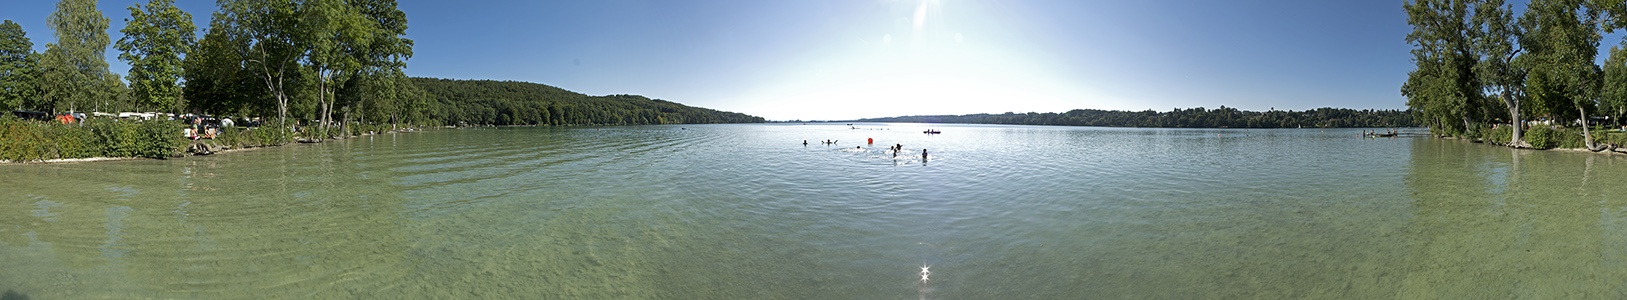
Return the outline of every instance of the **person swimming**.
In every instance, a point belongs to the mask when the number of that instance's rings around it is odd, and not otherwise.
[[[928,158],[928,154],[927,149],[923,149],[922,154],[922,158],[924,163]]]

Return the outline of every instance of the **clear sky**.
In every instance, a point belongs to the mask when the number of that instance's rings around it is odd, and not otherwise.
[[[1064,111],[1077,108],[1132,110],[1227,106],[1250,110],[1332,107],[1402,109],[1406,100],[1397,91],[1413,67],[1404,38],[1409,31],[1401,1],[1342,1],[1258,0],[1213,1],[979,0],[728,0],[436,1],[400,0],[417,47],[408,67],[409,76],[537,82],[592,95],[632,94],[780,120],[822,120],[909,115]],[[56,0],[0,0],[0,17],[20,23],[40,52],[53,38],[44,23]],[[99,6],[112,22],[110,33],[116,41],[133,0],[102,0]],[[199,28],[207,28],[214,0],[177,0],[177,6],[195,15]],[[116,61],[116,50],[107,53],[114,73],[128,73],[128,65]]]

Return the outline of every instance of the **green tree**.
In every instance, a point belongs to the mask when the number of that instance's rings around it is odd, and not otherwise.
[[[1540,93],[1531,98],[1543,103],[1546,108],[1557,108],[1567,106],[1578,114],[1574,116],[1583,123],[1584,141],[1589,149],[1600,150],[1593,141],[1586,122],[1589,117],[1587,111],[1596,105],[1602,83],[1602,71],[1594,63],[1604,28],[1604,11],[1583,0],[1537,0],[1530,3],[1521,21],[1525,28],[1527,39],[1522,42],[1530,51],[1532,58],[1528,63],[1536,64],[1531,71],[1530,85],[1539,87]]]
[[[1523,33],[1512,15],[1512,6],[1505,6],[1503,0],[1488,0],[1477,5],[1474,19],[1476,38],[1475,47],[1477,51],[1485,56],[1474,68],[1487,93],[1497,94],[1507,112],[1513,127],[1510,145],[1518,147],[1528,147],[1522,137],[1521,100],[1524,96],[1523,91],[1525,71],[1515,65],[1514,61],[1522,50],[1517,44]]]
[[[399,10],[394,0],[349,0],[349,4],[368,21],[368,25],[371,29],[367,47],[354,49],[353,55],[361,62],[363,69],[352,73],[356,80],[364,80],[372,97],[354,97],[350,100],[340,99],[348,105],[356,105],[360,111],[367,112],[370,107],[386,108],[386,110],[371,110],[377,112],[391,111],[389,119],[392,123],[397,122],[406,111],[414,109],[421,110],[423,103],[421,97],[413,98],[418,93],[403,71],[412,54],[413,40],[405,38],[408,24],[405,13]],[[366,121],[367,113],[362,113],[362,122]]]
[[[253,66],[248,67],[265,86],[276,105],[280,127],[287,128],[287,119],[289,107],[288,79],[295,76],[300,68],[300,60],[309,51],[299,32],[298,3],[291,0],[219,0],[219,12],[213,16],[219,21],[213,26],[223,26],[230,40],[242,42],[243,47],[234,47],[245,62]]]
[[[1609,115],[1616,120],[1617,125],[1621,124],[1620,118],[1627,115],[1627,51],[1617,47],[1611,47],[1609,56],[1603,66],[1603,83],[1600,101],[1601,109],[1609,110]]]
[[[189,108],[212,114],[237,115],[268,115],[277,113],[276,104],[270,98],[267,87],[254,70],[249,68],[241,54],[245,52],[248,44],[241,40],[233,40],[234,36],[227,34],[228,29],[223,25],[218,24],[213,26],[186,56],[183,61],[183,76],[187,84],[183,87]],[[216,18],[215,22],[219,23],[222,19]]]
[[[192,15],[175,7],[172,0],[150,0],[146,6],[136,4],[129,7],[131,17],[126,20],[126,28],[120,31],[126,35],[117,42],[116,47],[123,52],[118,58],[130,64],[131,68],[128,76],[133,94],[140,105],[158,110],[170,110],[177,107],[183,95],[180,81],[182,77],[182,57],[190,51],[196,39],[195,34],[196,28],[192,22]]]
[[[353,6],[339,0],[310,0],[304,3],[302,39],[308,41],[311,49],[306,59],[308,65],[318,77],[316,97],[321,123],[320,127],[325,129],[330,122],[335,100],[333,91],[337,86],[341,86],[364,67],[359,55],[368,47],[375,29],[367,19]]]
[[[63,0],[57,4],[57,10],[48,16],[47,23],[55,32],[56,42],[47,44],[48,49],[41,61],[44,72],[41,82],[48,100],[55,105],[55,110],[71,110],[85,106],[93,106],[104,101],[97,98],[112,96],[114,87],[107,85],[105,79],[109,73],[104,52],[110,43],[107,33],[109,20],[96,8],[97,0]]]
[[[0,104],[7,108],[20,109],[38,95],[37,79],[38,75],[38,58],[31,49],[33,45],[20,25],[9,20],[5,20],[0,25]]]
[[[1415,29],[1407,35],[1406,41],[1414,47],[1412,51],[1417,69],[1409,73],[1409,78],[1402,88],[1402,94],[1408,98],[1408,105],[1420,113],[1422,118],[1432,124],[1431,128],[1439,133],[1453,135],[1467,132],[1472,126],[1474,106],[1481,98],[1482,85],[1474,70],[1481,59],[1474,40],[1470,34],[1475,28],[1471,1],[1439,0],[1419,0],[1403,5],[1408,15],[1408,22]]]

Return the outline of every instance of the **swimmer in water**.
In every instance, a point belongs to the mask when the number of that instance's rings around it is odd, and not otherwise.
[[[922,155],[923,161],[926,161],[928,158],[928,154],[927,149],[923,149]]]

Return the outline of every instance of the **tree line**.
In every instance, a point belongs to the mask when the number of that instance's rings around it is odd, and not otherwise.
[[[1192,128],[1288,128],[1307,127],[1330,128],[1369,127],[1416,127],[1412,111],[1386,110],[1360,110],[1340,108],[1323,108],[1301,111],[1272,110],[1265,112],[1248,111],[1222,106],[1217,109],[1194,108],[1190,109],[1174,109],[1168,112],[1146,111],[1119,111],[1084,109],[1077,109],[1062,113],[1016,113],[919,116],[861,119],[856,121],[863,122],[967,123],[974,124],[1054,125],[1081,126]]]
[[[338,123],[543,125],[762,122],[761,118],[696,108],[630,95],[591,97],[541,85],[512,82],[454,81],[408,77],[403,71],[413,52],[414,41],[405,37],[409,22],[394,0],[218,0],[207,30],[199,30],[190,14],[175,7],[172,0],[151,0],[130,6],[123,39],[109,41],[109,20],[97,9],[96,0],[61,0],[46,20],[57,41],[47,44],[45,52],[35,53],[21,26],[9,20],[0,23],[0,103],[5,109],[52,111],[150,111],[235,116],[268,116],[283,129],[295,121],[325,132]],[[109,71],[104,51],[111,45],[121,52],[116,58],[132,66],[123,78]]]
[[[590,96],[542,84],[511,81],[437,79],[433,78],[412,78],[411,82],[425,93],[429,100],[430,112],[427,117],[435,122],[451,125],[464,124],[495,125],[625,125],[723,123],[764,123],[764,118],[742,114],[688,106],[668,101],[633,95]]]
[[[1533,117],[1554,120],[1559,124],[1587,124],[1582,121],[1598,118],[1620,119],[1627,116],[1627,54],[1620,46],[1612,46],[1603,65],[1595,64],[1604,35],[1627,27],[1627,5],[1621,0],[1532,0],[1520,16],[1515,16],[1514,7],[1501,0],[1416,0],[1402,4],[1413,31],[1406,36],[1416,66],[1400,89],[1420,121],[1440,136],[1483,136],[1487,127],[1518,124],[1506,140],[1509,146],[1530,147],[1523,137],[1525,121]],[[1596,151],[1601,150],[1587,126],[1581,126],[1585,146]]]

